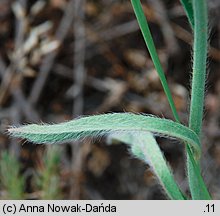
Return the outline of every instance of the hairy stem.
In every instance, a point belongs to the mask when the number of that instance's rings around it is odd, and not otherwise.
[[[207,48],[208,30],[207,25],[208,27],[207,20],[207,6],[205,0],[193,0],[194,14],[195,18],[194,37],[194,42],[193,65],[193,73],[192,82],[191,99],[190,110],[189,127],[194,130],[197,135],[200,135],[201,131],[203,115],[204,97],[205,88],[206,70]]]
[[[160,61],[157,54],[151,34],[149,29],[148,24],[143,11],[140,0],[131,0],[136,16],[146,44],[154,64],[159,76],[166,95],[175,119],[178,122],[180,122],[179,117],[170,92]],[[187,148],[186,147],[187,155],[187,167],[189,182],[190,190],[193,198],[210,199],[210,196],[208,192],[202,177],[200,173],[200,168],[198,165],[197,159],[196,161],[193,152],[192,154],[192,150],[189,145],[190,144],[186,144]],[[194,22],[193,17],[196,21],[196,27],[198,29],[199,16],[198,18],[198,10],[194,18],[192,3],[190,0],[189,2],[182,0],[182,3],[189,19],[192,27],[194,27]],[[202,100],[200,104],[203,104],[199,107],[203,107],[204,101]],[[198,5],[202,0],[196,0]],[[204,95],[204,89],[203,91],[201,95]],[[195,76],[192,80],[196,80]],[[191,105],[191,110],[194,109]],[[195,37],[195,41],[198,39]],[[204,65],[203,69],[204,71],[205,67]],[[198,30],[196,29],[198,35]],[[201,10],[199,13],[202,13]],[[197,189],[197,192],[194,190]],[[197,195],[194,194],[197,193]],[[194,57],[195,59],[195,54]],[[193,93],[192,96],[193,98]]]
[[[208,29],[207,6],[205,0],[193,0],[194,18],[194,41],[193,64],[193,71],[192,84],[191,101],[190,108],[189,127],[199,136],[201,135],[202,121],[203,116],[204,96],[205,89],[206,69],[207,50],[208,42],[207,44],[208,34]],[[204,182],[200,186],[199,182],[194,180],[197,176],[192,167],[196,167],[196,170],[200,170],[199,160],[194,165],[191,161],[189,151],[187,157],[187,167],[189,179],[189,183],[192,197],[192,199],[211,199],[207,189]]]

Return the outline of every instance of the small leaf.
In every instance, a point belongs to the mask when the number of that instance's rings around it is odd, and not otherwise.
[[[179,200],[184,200],[185,198],[182,193],[175,181],[172,173],[156,141],[152,133],[146,132],[133,132],[132,134],[128,134],[125,132],[126,133],[118,134],[111,134],[109,138],[111,139],[115,139],[128,144],[131,146],[131,150],[134,155],[138,158],[144,161],[151,166],[153,170],[158,178],[162,186],[166,192],[170,199]]]

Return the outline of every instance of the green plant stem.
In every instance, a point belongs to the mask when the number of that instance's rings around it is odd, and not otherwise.
[[[207,15],[206,10],[207,12],[206,6],[204,1],[202,6],[200,1],[196,1],[192,2],[192,0],[180,0],[186,12],[189,21],[194,32],[194,56],[193,79],[192,96],[190,114],[190,127],[192,127],[198,135],[200,135],[201,129],[203,109],[204,97],[205,75],[206,62],[207,42]],[[202,176],[199,175],[200,169],[199,161],[196,162],[191,160],[192,156],[191,151],[189,146],[187,146],[187,169],[189,180],[189,184],[191,193],[193,199],[209,199],[211,198],[203,181],[200,179],[201,185],[197,180],[198,176],[199,178]],[[198,5],[204,8],[202,10],[195,4],[200,4]],[[196,13],[195,15],[195,23],[194,21],[194,13]],[[199,33],[203,30],[203,34]],[[195,11],[193,13],[193,6]],[[198,68],[198,72],[195,72],[197,69]],[[198,88],[201,91],[197,91]],[[194,94],[195,90],[197,92]],[[196,27],[195,25],[196,21]]]
[[[205,0],[193,0],[194,18],[194,41],[193,64],[193,75],[192,80],[191,101],[190,108],[189,127],[199,136],[201,135],[202,121],[203,117],[204,95],[205,90],[206,68],[207,50],[208,42],[207,44],[208,36],[208,29],[207,6]],[[191,167],[196,167],[196,170],[200,170],[199,160],[193,165],[189,154],[187,154],[187,163],[190,189],[192,195],[192,199],[211,199],[211,198],[205,185],[199,185],[197,181],[193,180],[196,178],[196,174]]]
[[[190,115],[189,120],[189,127],[194,130],[196,134],[200,136],[202,124],[203,115],[204,97],[205,88],[206,70],[207,49],[208,43],[207,44],[208,36],[207,11],[206,0],[193,0],[194,11],[195,17],[194,40],[193,66],[192,88],[191,93]]]
[[[175,119],[178,122],[180,122],[179,117],[177,112],[166,80],[160,61],[156,52],[156,49],[149,29],[148,24],[146,19],[141,5],[140,0],[131,0],[132,5],[145,41],[146,44],[159,76],[166,95]],[[198,164],[195,160],[194,155],[191,148],[190,148],[189,144],[186,144],[187,158],[187,168],[189,181],[189,185],[193,200],[194,199],[210,199],[210,196],[208,192],[202,177],[200,173],[200,168]],[[182,0],[182,3],[184,3],[186,12],[192,26],[194,26],[194,22],[192,21],[193,13],[192,7],[189,4]],[[194,18],[197,20],[195,32],[198,28],[198,22],[200,22],[198,14],[198,10]],[[200,107],[203,107],[203,99],[201,105]],[[204,95],[204,89],[203,91],[201,95]],[[198,0],[197,4],[202,1]],[[196,80],[195,76],[192,80]],[[202,66],[204,71],[205,66]],[[190,109],[193,109],[192,105]],[[198,36],[198,31],[196,35]],[[197,40],[197,37],[194,38]],[[194,57],[195,59],[195,54]]]
[[[203,179],[200,173],[200,168],[197,162],[195,161],[189,145],[186,146],[187,150],[187,170],[188,174],[189,184],[191,195],[193,200],[210,200],[211,198]]]
[[[156,50],[150,30],[141,5],[140,0],[131,0],[132,5],[134,9],[135,14],[137,18],[142,33],[149,52],[155,67],[157,71],[166,95],[173,114],[176,121],[179,122],[180,122],[178,114],[175,107],[174,101],[173,101],[171,93],[167,83],[165,75]]]

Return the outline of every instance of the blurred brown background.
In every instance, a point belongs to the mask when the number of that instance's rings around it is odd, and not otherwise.
[[[26,123],[56,123],[72,119],[80,115],[85,115],[112,112],[135,112],[148,113],[159,116],[172,119],[172,115],[158,77],[145,46],[141,35],[129,0],[36,0],[0,0],[0,151],[4,152],[1,156],[0,167],[0,199],[19,198],[36,199],[167,199],[149,167],[139,160],[132,158],[126,145],[122,144],[114,145],[107,145],[105,139],[97,140],[85,140],[80,143],[70,143],[58,145],[54,148],[44,145],[36,145],[16,139],[10,139],[5,132],[8,125],[18,125]],[[192,34],[183,10],[178,0],[142,0],[143,5],[163,67],[165,71],[182,122],[187,124],[189,105],[192,50]],[[202,167],[205,180],[213,198],[220,199],[220,71],[219,65],[220,61],[220,0],[208,0],[209,9],[210,43],[208,66],[208,73],[203,135],[203,150]],[[185,155],[183,146],[176,141],[158,138],[161,148],[172,167],[176,178],[185,193],[189,193],[184,168]]]

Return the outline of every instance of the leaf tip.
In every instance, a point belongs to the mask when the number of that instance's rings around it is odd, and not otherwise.
[[[12,136],[17,136],[15,135],[22,132],[20,128],[21,127],[17,127],[11,126],[10,127],[6,129],[5,133],[8,134],[8,135],[14,137]]]

